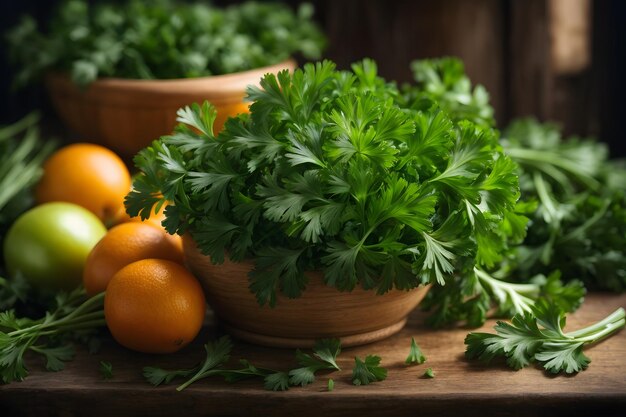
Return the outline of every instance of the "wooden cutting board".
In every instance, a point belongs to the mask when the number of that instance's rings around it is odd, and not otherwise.
[[[165,415],[196,416],[204,415],[315,416],[369,415],[374,416],[476,416],[499,415],[516,416],[555,415],[626,416],[626,330],[585,351],[592,361],[589,369],[574,376],[550,376],[535,366],[514,372],[502,363],[487,365],[465,360],[463,342],[468,329],[431,330],[423,326],[423,313],[415,311],[403,331],[387,340],[360,347],[343,350],[338,361],[343,371],[320,375],[314,384],[281,392],[265,391],[259,379],[226,384],[221,378],[205,379],[178,393],[173,384],[154,388],[144,380],[141,373],[143,366],[157,366],[169,369],[191,367],[204,357],[203,343],[221,334],[220,329],[210,323],[194,343],[175,355],[146,355],[125,350],[107,337],[101,350],[93,356],[81,350],[63,371],[56,373],[44,372],[38,360],[30,363],[30,374],[24,382],[0,386],[0,416],[88,416]],[[294,350],[266,348],[235,341],[231,361],[246,358],[258,366],[286,370],[295,365]],[[626,295],[590,294],[579,311],[569,317],[567,329],[574,330],[603,318],[620,306],[626,307]],[[355,356],[363,357],[369,354],[382,356],[382,365],[389,369],[386,381],[360,387],[352,385],[350,376]],[[411,336],[415,338],[428,359],[424,365],[408,366],[403,363],[409,350]],[[99,361],[109,361],[113,367],[113,379],[104,381],[99,371]],[[433,380],[420,377],[428,366],[437,374]],[[334,391],[328,392],[326,388],[329,376],[335,381]],[[480,330],[491,331],[495,321],[490,321]]]

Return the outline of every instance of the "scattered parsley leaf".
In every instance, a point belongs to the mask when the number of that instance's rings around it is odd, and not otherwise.
[[[284,391],[289,389],[290,383],[290,376],[285,372],[275,372],[268,375],[264,377],[264,385],[265,389],[275,391]]]
[[[420,348],[415,341],[415,340],[412,336],[411,341],[410,352],[405,361],[406,364],[421,364],[425,362],[427,358],[423,354]]]
[[[106,361],[100,361],[100,365],[99,369],[103,379],[108,380],[113,378],[113,367],[111,363]]]
[[[327,390],[329,391],[333,391],[334,389],[334,380],[331,378],[329,378],[327,384]]]
[[[423,376],[424,378],[428,378],[430,379],[435,378],[435,374],[432,368],[428,368],[424,371]]]
[[[256,366],[244,359],[238,362],[243,366],[238,369],[228,369],[223,367],[228,360],[232,347],[232,342],[228,336],[224,336],[216,341],[207,343],[205,347],[206,356],[203,362],[190,369],[173,370],[169,371],[154,367],[144,367],[144,376],[152,385],[166,384],[177,378],[183,378],[187,380],[176,389],[181,391],[193,383],[201,379],[213,376],[221,376],[228,382],[234,382],[255,377],[264,379],[264,387],[269,390],[286,390],[295,385],[306,386],[314,381],[316,372],[320,370],[340,370],[336,362],[337,357],[341,351],[339,339],[323,339],[316,341],[312,356],[299,350],[296,351],[296,359],[301,367],[285,372]]]
[[[385,380],[387,376],[387,369],[379,366],[381,359],[379,356],[367,355],[364,361],[357,357],[355,357],[355,364],[352,375],[352,381],[354,385],[367,385],[373,382]]]

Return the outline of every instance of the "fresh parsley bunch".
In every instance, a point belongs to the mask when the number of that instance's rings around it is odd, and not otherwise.
[[[519,278],[524,279],[548,268],[560,270],[564,279],[578,278],[590,289],[626,291],[626,168],[622,162],[609,159],[607,146],[591,139],[570,138],[564,139],[556,126],[546,123],[542,124],[532,119],[521,119],[514,122],[506,129],[502,143],[506,151],[518,164],[523,200],[537,202],[537,210],[532,213],[528,234],[522,245],[516,248],[510,266]]]
[[[45,30],[38,28],[32,17],[26,17],[7,33],[10,55],[19,70],[15,81],[17,85],[26,85],[47,71],[67,71],[78,85],[85,85],[100,77],[143,79],[185,78],[230,73],[274,64],[298,53],[309,59],[318,59],[325,41],[323,35],[312,19],[313,10],[310,4],[302,4],[296,12],[284,4],[248,2],[223,9],[198,2],[182,3],[171,0],[155,0],[148,2],[133,0],[128,2],[91,5],[87,0],[68,0],[63,3]]]
[[[202,251],[220,264],[226,256],[235,261],[252,258],[256,266],[250,274],[250,287],[261,304],[274,304],[277,291],[296,298],[307,288],[307,271],[322,270],[326,284],[347,292],[358,286],[383,294],[393,288],[410,289],[432,281],[442,285],[456,275],[473,274],[476,267],[492,265],[501,259],[514,232],[509,220],[519,195],[516,165],[503,153],[493,130],[464,120],[456,124],[434,103],[420,109],[402,108],[396,104],[401,93],[396,86],[379,77],[374,61],[366,60],[353,66],[351,71],[337,71],[331,61],[309,64],[291,74],[287,71],[264,76],[259,87],[248,87],[251,114],[231,119],[216,137],[213,132],[214,109],[207,103],[179,110],[180,125],[172,135],[161,138],[136,156],[135,164],[141,173],[125,203],[131,216],[148,217],[153,207],[168,201],[165,226],[170,233],[189,233]]]
[[[504,132],[500,141],[504,151],[517,165],[521,195],[513,213],[508,216],[508,225],[520,231],[511,235],[508,254],[491,268],[476,271],[475,275],[458,275],[449,285],[431,290],[421,306],[434,312],[429,319],[433,324],[441,325],[463,320],[474,326],[482,324],[494,304],[498,315],[507,317],[532,311],[532,304],[540,297],[556,302],[564,312],[574,311],[580,304],[585,293],[583,284],[589,288],[622,291],[626,286],[626,173],[624,165],[610,159],[605,145],[589,139],[563,138],[555,125],[522,118],[513,122]],[[412,65],[416,82],[403,88],[401,96],[397,100],[402,107],[419,108],[423,103],[436,102],[456,121],[471,120],[481,125],[495,127],[492,108],[482,86],[472,86],[459,59],[449,58],[416,61]]]
[[[449,115],[454,121],[469,120],[479,125],[493,127],[495,126],[494,111],[489,102],[489,95],[486,89],[481,85],[473,86],[469,78],[465,73],[463,61],[453,57],[444,57],[437,59],[427,59],[412,61],[411,66],[414,77],[415,83],[403,87],[401,99],[404,106],[417,107],[433,101],[447,111]]]

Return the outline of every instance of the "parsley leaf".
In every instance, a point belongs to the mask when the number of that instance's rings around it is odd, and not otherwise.
[[[157,367],[145,367],[143,373],[148,382],[156,386],[169,383],[177,378],[185,378],[185,382],[177,387],[178,392],[201,379],[213,376],[221,376],[228,382],[234,382],[249,378],[263,378],[265,389],[277,391],[288,390],[290,386],[305,386],[315,381],[315,373],[321,370],[341,370],[335,361],[341,350],[339,339],[322,339],[315,342],[312,355],[296,350],[296,359],[301,367],[286,371],[280,371],[256,366],[244,359],[238,361],[242,368],[230,369],[224,367],[229,358],[232,347],[232,342],[228,336],[224,336],[215,341],[205,344],[205,359],[193,368],[168,371]]]
[[[298,362],[302,367],[289,371],[289,383],[292,385],[299,385],[304,386],[313,382],[315,378],[315,373],[320,370],[341,370],[336,362],[336,358],[340,352],[340,344],[339,339],[324,339],[317,341],[313,349],[315,355],[311,356],[298,350],[296,352],[296,358]]]
[[[100,361],[100,365],[99,369],[103,379],[108,380],[113,378],[113,367],[111,363],[106,361]]]
[[[415,341],[415,340],[412,336],[411,341],[410,351],[405,361],[406,364],[421,364],[425,362],[427,358],[423,354],[420,348]]]
[[[387,376],[387,369],[379,366],[381,359],[379,356],[371,355],[367,355],[364,361],[357,357],[355,357],[355,364],[352,375],[352,381],[354,385],[367,385],[373,382],[385,380]]]
[[[435,378],[435,374],[432,368],[427,368],[424,372],[423,377],[426,378],[431,378],[429,379]]]

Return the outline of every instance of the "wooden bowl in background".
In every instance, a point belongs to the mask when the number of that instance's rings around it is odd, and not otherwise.
[[[404,327],[409,313],[416,307],[426,294],[431,286],[421,286],[409,291],[392,290],[383,295],[357,288],[351,292],[341,292],[324,284],[320,272],[307,274],[309,282],[301,297],[292,300],[279,293],[275,308],[259,305],[254,295],[248,288],[248,273],[252,268],[252,262],[233,263],[227,259],[222,265],[213,265],[208,256],[203,255],[189,236],[184,236],[183,243],[187,266],[201,282],[209,304],[223,327],[235,337],[256,344],[278,347],[311,347],[318,338],[340,338],[344,347],[370,343],[393,335]]]
[[[258,85],[262,76],[267,73],[276,73],[283,69],[293,70],[296,66],[296,62],[290,59],[274,65],[237,73],[196,78],[159,80],[141,80],[110,78],[99,79],[82,89],[74,84],[66,74],[49,74],[46,78],[46,86],[54,107],[65,125],[80,136],[79,140],[101,144],[113,150],[126,159],[130,157],[159,137],[171,133],[176,124],[176,113],[178,109],[195,102],[201,103],[206,100],[212,103],[218,111],[215,127],[216,133],[220,130],[228,117],[248,111],[248,103],[243,102],[246,86],[250,84]]]

